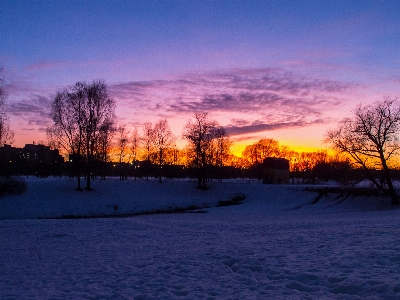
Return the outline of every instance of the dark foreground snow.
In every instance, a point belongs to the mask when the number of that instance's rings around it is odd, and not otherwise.
[[[324,196],[316,205],[309,205],[317,194],[303,191],[303,187],[229,183],[213,183],[207,192],[195,190],[190,182],[182,181],[167,182],[160,185],[153,182],[108,180],[103,194],[93,191],[89,199],[76,201],[63,180],[29,180],[26,195],[0,198],[0,289],[0,299],[400,299],[400,210],[390,208],[390,200],[371,197],[341,200]],[[151,210],[205,204],[212,207],[192,213],[144,215],[122,218],[70,219],[20,219],[72,215],[131,213],[146,208]],[[247,196],[242,205],[216,208],[217,200],[226,200],[231,193],[244,192]]]

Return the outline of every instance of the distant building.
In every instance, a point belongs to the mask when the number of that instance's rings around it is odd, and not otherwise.
[[[263,184],[290,184],[290,179],[289,160],[282,158],[268,157],[263,160]]]
[[[55,163],[64,162],[64,158],[60,155],[58,149],[52,149],[48,146],[37,144],[26,144],[22,150],[22,152],[28,162],[32,162],[34,164],[40,163],[47,164]]]
[[[0,171],[1,175],[25,175],[48,176],[51,174],[60,174],[62,166],[64,162],[64,158],[59,153],[58,149],[50,149],[50,146],[31,144],[27,144],[22,148],[13,147],[6,144],[2,147],[0,147]]]
[[[19,174],[20,172],[23,154],[22,153],[22,149],[13,147],[10,145],[6,144],[2,147],[0,147],[0,176],[9,176]]]

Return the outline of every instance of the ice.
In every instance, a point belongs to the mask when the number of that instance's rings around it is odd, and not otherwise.
[[[28,179],[28,189],[25,195],[0,197],[0,299],[256,299],[400,299],[400,211],[390,205],[390,199],[374,197],[347,198],[339,203],[334,195],[325,196],[315,204],[310,205],[318,194],[304,191],[304,186],[296,185],[280,186],[231,182],[211,182],[209,191],[198,191],[192,181],[174,180],[160,184],[156,181],[107,179],[103,182],[95,181],[95,191],[76,192],[75,181],[63,179]],[[148,212],[192,205],[200,206],[205,213],[148,214],[119,218],[115,215]],[[232,193],[243,193],[247,196],[241,205],[217,207],[219,200],[227,200]],[[108,214],[115,217],[109,218],[54,219],[37,219],[67,216],[104,216]]]

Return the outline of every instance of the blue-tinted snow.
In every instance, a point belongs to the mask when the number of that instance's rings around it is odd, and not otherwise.
[[[317,194],[303,191],[304,186],[293,185],[277,186],[231,182],[210,183],[210,191],[195,190],[195,183],[187,181],[169,181],[159,184],[155,181],[107,179],[103,182],[95,181],[94,191],[75,192],[75,182],[68,179],[29,179],[27,194],[0,198],[0,283],[0,299],[290,299],[400,299],[400,210],[391,207],[390,199],[369,197],[349,198],[342,202],[332,197],[324,196],[316,205],[309,205]],[[31,218],[70,215],[95,215],[139,212],[203,204],[210,206],[205,213],[191,213],[144,215],[126,218],[68,219],[39,220]],[[230,194],[240,192],[248,195],[241,206],[215,207],[219,200],[227,200]]]

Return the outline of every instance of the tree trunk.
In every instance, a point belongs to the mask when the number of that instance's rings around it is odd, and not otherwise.
[[[88,162],[87,173],[87,182],[86,187],[85,189],[90,191],[91,189],[92,191],[91,186],[91,169],[90,162]]]
[[[398,205],[399,203],[399,202],[396,192],[394,188],[391,180],[389,178],[389,181],[387,181],[388,186],[389,194],[391,198],[393,206],[394,205]]]
[[[162,153],[163,155],[161,148],[160,150],[159,165],[159,171],[158,169],[159,175],[159,183],[162,183],[161,173],[162,163]]]
[[[122,154],[120,154],[119,165],[119,179],[122,180],[123,180],[123,176],[122,163]]]
[[[197,185],[197,189],[201,189],[202,187],[201,175],[200,168],[199,151],[197,148],[196,153],[196,172],[198,184]]]
[[[88,147],[87,156],[87,179],[86,190],[90,191],[92,190],[91,185],[91,171],[92,165],[91,167],[92,161],[93,153],[90,148],[91,147]]]
[[[390,173],[390,171],[386,163],[386,161],[382,152],[381,156],[381,160],[383,168],[385,180],[388,186],[388,190],[390,198],[391,198],[393,206],[394,205],[398,205],[399,203],[399,202],[395,189],[393,185],[392,180]]]
[[[206,181],[206,154],[204,151],[202,154],[202,186],[201,188],[205,190],[206,188],[207,190]]]
[[[76,190],[81,191],[82,191],[81,184],[81,177],[80,179],[81,173],[81,157],[80,152],[78,149],[77,158],[77,170],[76,168],[77,176],[77,185],[78,185]]]
[[[134,173],[134,179],[136,182],[137,176],[137,172],[136,167],[137,169],[136,163],[136,159],[135,157],[133,165],[134,169],[133,167]]]

